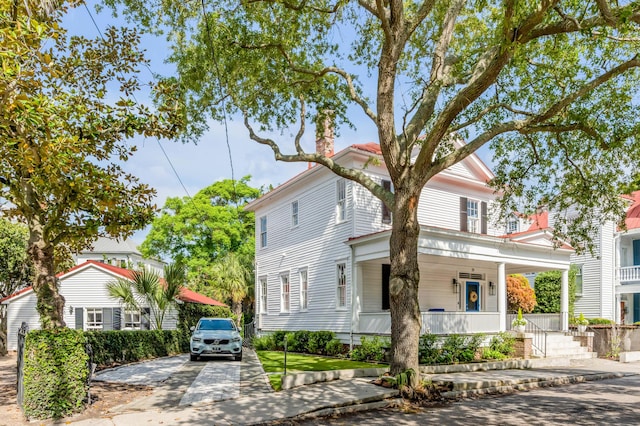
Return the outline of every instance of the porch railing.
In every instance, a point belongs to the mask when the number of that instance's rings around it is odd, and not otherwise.
[[[634,266],[622,267],[618,268],[618,276],[619,282],[623,284],[631,282],[636,282],[640,281],[640,265]]]
[[[463,334],[492,332],[499,329],[499,313],[495,312],[422,312],[422,325],[421,334],[429,333],[436,334]],[[390,334],[391,330],[391,323],[390,314],[386,312],[378,313],[361,313],[358,332],[363,333]]]
[[[552,313],[550,314],[524,314],[524,318],[530,323],[535,324],[539,329],[549,331],[561,331],[561,314],[557,313]],[[512,322],[517,316],[516,314],[507,314],[507,328],[509,329]]]

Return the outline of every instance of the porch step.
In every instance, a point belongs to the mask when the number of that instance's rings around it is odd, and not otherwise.
[[[581,346],[580,342],[574,339],[573,335],[562,333],[548,333],[546,337],[546,358],[553,358],[584,359],[597,357],[596,352],[589,352],[588,348]],[[542,353],[533,347],[533,356],[542,356]]]

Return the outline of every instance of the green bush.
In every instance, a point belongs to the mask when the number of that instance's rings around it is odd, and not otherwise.
[[[277,347],[273,338],[273,335],[265,335],[258,337],[254,337],[252,341],[254,349],[258,351],[272,351],[277,350],[276,347]]]
[[[422,364],[435,364],[439,362],[441,350],[438,344],[438,336],[434,334],[427,333],[420,336],[419,341],[419,362]]]
[[[492,348],[484,348],[482,351],[482,358],[488,360],[503,360],[509,357],[506,355],[499,351],[491,349]]]
[[[293,352],[298,352],[300,353],[307,352],[307,345],[309,340],[309,336],[310,332],[305,330],[300,330],[287,334],[287,350]]]
[[[81,330],[77,330],[65,328],[59,328],[51,330],[34,330],[27,334],[25,345],[24,368],[24,389],[23,408],[25,416],[30,419],[61,418],[82,410],[87,402],[89,369],[88,363],[89,359],[85,349],[86,340]]]
[[[115,364],[129,363],[149,359],[188,352],[190,333],[186,333],[182,330],[115,330],[113,331],[103,331],[85,332],[86,337],[93,350],[94,362],[100,369]]]
[[[483,334],[478,334],[470,336],[464,336],[456,334],[448,336],[444,341],[441,348],[441,355],[439,359],[439,363],[460,363],[469,362],[474,360],[484,338]]]
[[[325,350],[326,354],[332,356],[336,356],[340,355],[344,353],[344,346],[341,341],[337,339],[333,339],[326,344]]]
[[[611,320],[604,318],[590,318],[588,319],[589,325],[607,325],[614,324],[615,322]]]
[[[515,351],[515,338],[510,333],[504,332],[500,332],[500,333],[492,337],[489,347],[490,351],[501,353],[505,358],[511,356]],[[500,358],[491,358],[484,356],[482,357],[488,359],[502,359]]]
[[[533,313],[560,313],[560,302],[562,274],[561,271],[548,271],[537,274],[534,283],[534,288],[537,304]],[[569,318],[573,318],[574,314],[575,297],[576,289],[575,278],[577,269],[574,264],[569,271]]]
[[[277,330],[272,333],[273,339],[275,346],[275,350],[279,350],[280,351],[284,350],[284,342],[286,338],[286,337],[289,332],[282,330]]]
[[[361,345],[355,348],[351,352],[351,359],[355,361],[377,361],[379,362],[384,360],[386,349],[389,345],[388,339],[382,339],[378,336],[374,336],[370,338],[363,336],[361,338]]]
[[[335,333],[331,331],[314,331],[309,333],[309,337],[307,345],[307,351],[312,354],[325,354],[327,349],[329,343],[335,339]]]

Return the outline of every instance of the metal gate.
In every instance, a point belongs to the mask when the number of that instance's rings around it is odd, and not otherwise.
[[[253,338],[255,335],[255,321],[253,321],[249,323],[244,325],[243,330],[243,346],[248,347],[252,347],[252,342]]]

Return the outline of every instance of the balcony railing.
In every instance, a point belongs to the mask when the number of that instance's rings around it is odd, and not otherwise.
[[[640,282],[640,265],[633,266],[623,267],[618,268],[618,278],[620,283],[622,284],[634,282]]]

